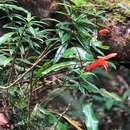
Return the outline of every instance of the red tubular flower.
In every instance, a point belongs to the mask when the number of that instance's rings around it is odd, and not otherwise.
[[[114,57],[118,54],[116,53],[111,53],[105,56],[100,56],[96,57],[99,59],[97,59],[92,63],[84,68],[85,71],[91,71],[95,68],[100,67],[104,67],[107,72],[108,70],[108,65],[107,60],[109,60],[109,59]]]
[[[109,33],[111,32],[107,29],[103,29],[99,31],[99,36],[104,36]]]
[[[96,60],[91,64],[85,67],[85,71],[91,71],[95,68],[103,66],[107,72],[108,64],[107,63],[104,59],[100,58],[102,59],[98,59]]]

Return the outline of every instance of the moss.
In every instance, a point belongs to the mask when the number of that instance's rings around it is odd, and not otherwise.
[[[105,14],[109,21],[110,20],[111,20],[115,22],[122,22],[126,21],[127,18],[130,17],[130,11],[128,9],[124,9],[119,6],[119,0],[106,0],[108,1],[100,0],[95,0],[92,2],[91,3],[97,6],[94,7],[97,8],[99,10],[104,10],[106,13]]]

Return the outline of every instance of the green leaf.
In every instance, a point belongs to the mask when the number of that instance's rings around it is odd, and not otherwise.
[[[108,97],[116,100],[117,101],[122,101],[122,99],[116,94],[112,92],[108,92],[108,91],[104,89],[100,89],[99,92],[102,96]]]
[[[101,54],[104,54],[100,51],[102,50],[98,50],[101,49],[108,50],[109,48],[109,46],[103,45],[102,44],[100,41],[98,41],[96,37],[93,37],[90,42],[90,44],[95,50],[96,51]]]
[[[100,92],[99,91],[98,87],[90,82],[88,81],[87,80],[85,85],[84,83],[83,86],[87,91],[91,93],[91,92],[96,93]]]
[[[104,45],[100,45],[99,48],[106,50],[107,50],[111,47]]]
[[[62,35],[61,38],[61,44],[63,44],[67,42],[70,38],[71,37],[70,34],[66,33]]]
[[[26,108],[28,104],[26,100],[22,98],[17,102],[17,106],[19,109],[23,109]]]
[[[114,63],[110,62],[108,62],[109,65],[116,70],[116,65]]]
[[[130,98],[130,90],[126,90],[128,91],[124,92],[123,97],[124,100],[128,98]]]
[[[12,59],[13,58],[7,58],[6,56],[2,55],[0,55],[0,66],[4,66],[4,67],[9,64]]]
[[[107,100],[105,103],[106,108],[109,110],[111,109],[114,103],[115,103],[113,99],[109,98],[105,99]]]
[[[43,76],[51,72],[52,71],[56,71],[60,70],[64,68],[72,67],[77,64],[75,63],[77,62],[73,62],[72,61],[68,62],[64,62],[57,64],[55,64],[49,68],[42,72],[42,74]]]
[[[79,7],[80,6],[84,6],[86,4],[86,0],[71,0],[75,5]]]
[[[89,50],[86,50],[81,47],[75,47],[77,46],[73,47],[72,47],[68,49],[64,52],[64,57],[67,58],[75,58],[80,60],[81,57],[81,60],[85,60],[83,61],[87,60],[85,61],[93,59],[93,56]]]
[[[91,47],[92,46],[97,46],[95,47],[100,46],[101,42],[96,39],[98,38],[94,37],[93,37],[90,42]]]
[[[10,41],[11,36],[15,33],[11,32],[8,32],[10,33],[7,33],[0,37],[0,45],[1,45],[8,41],[9,39]]]
[[[16,19],[20,20],[21,24],[22,22],[25,23],[26,21],[24,17],[25,16],[23,16],[19,14],[15,14],[14,13],[13,18],[18,18]]]
[[[33,36],[36,36],[35,29],[31,26],[30,25],[29,30]]]
[[[68,45],[67,43],[63,44],[62,44],[57,51],[56,54],[54,58],[54,63],[58,62],[63,55],[63,54],[66,49]]]
[[[20,47],[21,54],[24,55],[25,53],[25,49],[22,44]]]
[[[93,76],[97,77],[94,73],[88,72],[84,72],[80,74],[80,77],[83,78],[88,78],[89,76]]]
[[[7,4],[3,3],[5,4],[0,4],[0,9],[7,8],[12,10],[13,9],[19,11],[21,11],[28,14],[29,12],[23,8],[13,4]]]
[[[103,96],[109,98],[111,98],[117,101],[122,101],[122,100],[117,94],[110,92],[108,92],[108,91],[104,89],[100,89],[95,85],[88,81],[84,81],[86,82],[86,84],[82,84],[81,87],[82,87],[87,90],[87,91],[91,93],[91,92],[94,93],[98,93]]]
[[[94,113],[92,108],[92,104],[90,103],[83,106],[83,112],[85,116],[86,117],[85,122],[87,129],[88,130],[98,130],[98,126],[99,122],[96,117]]]

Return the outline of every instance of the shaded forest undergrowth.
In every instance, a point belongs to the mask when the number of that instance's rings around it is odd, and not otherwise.
[[[50,13],[49,17],[41,17],[33,16],[33,12],[29,11],[20,5],[18,1],[4,0],[0,2],[0,24],[1,28],[0,33],[0,87],[1,91],[0,96],[0,123],[1,129],[24,130],[105,130],[130,130],[130,113],[129,109],[130,105],[130,97],[129,60],[129,48],[130,44],[129,40],[129,11],[126,6],[122,8],[122,3],[116,2],[110,3],[109,1],[105,2],[102,0],[88,1],[90,0],[80,0],[60,1],[56,3],[54,10]],[[125,4],[129,7],[129,3]]]

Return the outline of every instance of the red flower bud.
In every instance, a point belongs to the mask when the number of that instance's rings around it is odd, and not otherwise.
[[[111,32],[107,29],[103,29],[99,31],[99,36],[104,36],[109,33]]]

